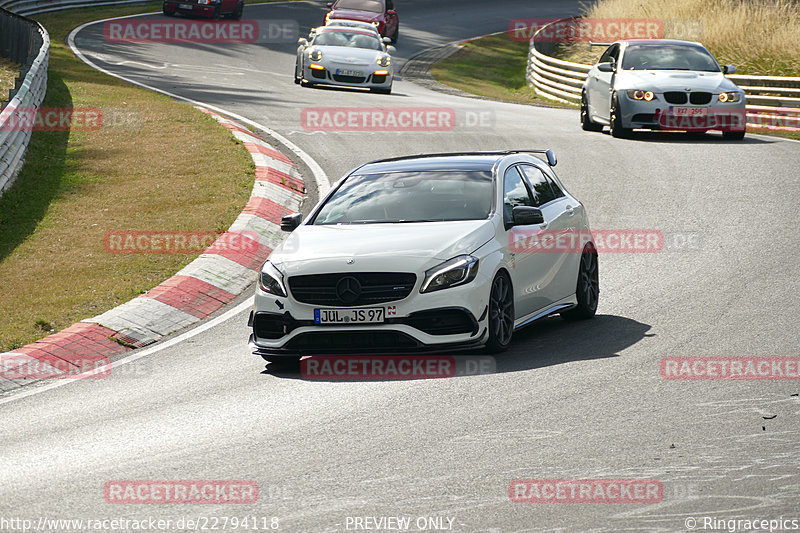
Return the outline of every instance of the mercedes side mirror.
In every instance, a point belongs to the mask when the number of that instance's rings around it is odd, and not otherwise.
[[[544,223],[543,215],[540,209],[528,206],[514,206],[512,212],[513,224],[516,226],[521,226],[539,224]]]
[[[302,220],[302,213],[296,213],[282,217],[280,227],[282,231],[290,232],[297,228],[301,224]]]
[[[727,65],[722,65],[722,70],[724,74],[734,74],[737,70],[735,66]]]
[[[614,72],[614,65],[611,63],[600,63],[597,65],[597,69],[601,72]]]

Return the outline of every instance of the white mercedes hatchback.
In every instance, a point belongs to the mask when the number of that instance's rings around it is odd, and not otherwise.
[[[303,221],[300,213],[284,217],[281,228],[292,233],[263,265],[249,322],[252,328],[251,347],[268,361],[318,354],[375,354],[441,352],[484,347],[494,353],[508,348],[515,330],[541,318],[557,313],[568,319],[588,319],[596,313],[599,291],[597,254],[583,205],[568,192],[551,168],[557,163],[553,152],[531,150],[422,155],[382,160],[360,166],[337,183]],[[529,154],[541,153],[546,161]]]

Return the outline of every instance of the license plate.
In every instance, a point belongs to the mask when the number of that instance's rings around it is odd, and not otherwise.
[[[688,117],[707,116],[707,108],[693,107],[670,107],[670,113],[676,116],[684,116]]]
[[[179,4],[179,8],[182,9],[187,10],[191,10],[193,9],[193,5],[191,4]]]
[[[337,69],[336,74],[339,75],[357,77],[363,77],[363,73],[361,71],[344,69]]]
[[[369,323],[384,323],[385,308],[361,308],[357,309],[314,309],[314,321],[318,324],[336,324]]]

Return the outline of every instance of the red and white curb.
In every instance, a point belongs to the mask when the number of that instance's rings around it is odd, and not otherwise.
[[[200,111],[210,115],[241,141],[250,153],[256,165],[256,180],[248,202],[229,230],[197,258],[173,276],[141,296],[93,318],[84,320],[48,337],[9,352],[0,354],[0,393],[16,389],[37,379],[19,379],[7,377],[3,360],[11,360],[16,368],[27,360],[41,374],[54,377],[64,368],[75,367],[75,360],[107,358],[113,360],[134,349],[149,345],[169,334],[204,319],[238,296],[256,279],[259,268],[273,250],[286,237],[280,230],[280,217],[297,212],[305,196],[305,184],[297,168],[290,159],[242,126],[211,111],[198,107]],[[233,240],[244,244],[234,249],[226,244]]]

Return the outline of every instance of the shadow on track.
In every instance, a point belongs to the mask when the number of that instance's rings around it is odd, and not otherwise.
[[[618,357],[620,352],[645,338],[655,335],[648,333],[652,326],[628,318],[610,315],[598,315],[589,321],[567,322],[558,317],[550,317],[516,332],[511,346],[508,351],[494,356],[495,369],[491,373],[519,372],[577,361]],[[302,375],[299,363],[280,363],[272,362],[267,364],[262,374],[288,379],[322,382],[365,382],[434,379],[421,377],[409,378],[398,377],[386,378],[316,378],[310,379]],[[481,351],[468,352],[464,351],[439,355],[452,356],[463,362],[468,359],[486,359],[487,355]],[[458,375],[453,377],[473,377],[482,373],[476,371],[474,374]],[[368,355],[348,356],[363,359],[374,357]],[[456,367],[464,366],[457,362]]]

